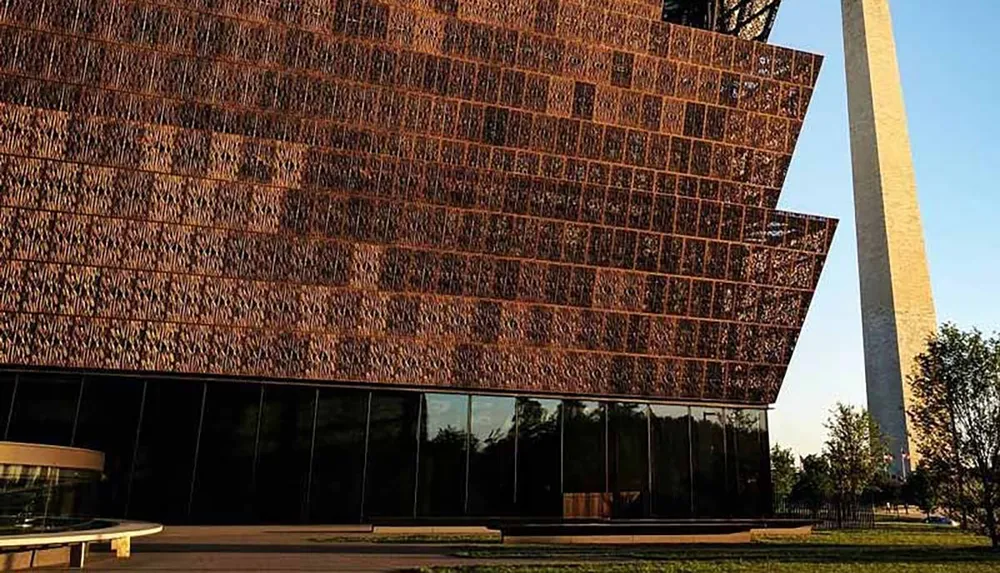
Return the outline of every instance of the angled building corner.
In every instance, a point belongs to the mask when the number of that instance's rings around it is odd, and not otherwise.
[[[903,473],[919,460],[916,440],[906,414],[913,400],[908,381],[915,357],[923,351],[928,336],[937,328],[916,189],[916,184],[888,0],[842,0],[857,235],[868,407],[889,439],[896,473]]]

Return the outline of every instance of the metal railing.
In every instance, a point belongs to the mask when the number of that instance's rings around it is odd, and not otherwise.
[[[776,500],[774,514],[775,518],[806,519],[814,522],[817,530],[859,530],[875,528],[875,520],[874,503],[870,498],[840,502],[834,501],[827,501],[819,505],[810,505],[783,500]]]

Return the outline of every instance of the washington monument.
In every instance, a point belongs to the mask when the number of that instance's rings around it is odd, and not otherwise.
[[[868,407],[888,438],[895,472],[905,474],[920,458],[907,414],[913,399],[908,380],[915,357],[924,350],[927,338],[936,330],[936,320],[915,183],[915,177],[888,0],[842,0],[856,220]]]

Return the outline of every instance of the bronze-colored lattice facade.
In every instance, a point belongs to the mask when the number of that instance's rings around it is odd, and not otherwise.
[[[529,0],[340,1],[186,0],[7,0],[0,10],[0,364],[417,386],[766,403],[775,400],[834,233],[835,221],[775,209],[821,62],[818,56],[660,22],[660,3]]]

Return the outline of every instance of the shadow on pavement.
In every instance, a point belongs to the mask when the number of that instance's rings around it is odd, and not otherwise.
[[[440,544],[417,545],[412,543],[396,544],[358,544],[346,543],[284,544],[270,543],[264,544],[242,543],[146,543],[133,545],[133,553],[253,553],[278,554],[284,553],[345,554],[361,553],[365,554],[424,555],[434,555],[449,554],[463,551],[470,552],[478,549],[467,545],[455,546]]]

